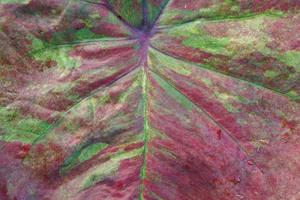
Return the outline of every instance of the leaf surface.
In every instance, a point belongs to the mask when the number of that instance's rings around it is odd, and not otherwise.
[[[30,0],[24,1],[6,0],[0,2],[0,121],[0,198],[5,199],[79,200],[86,199],[205,200],[233,200],[245,199],[256,200],[299,199],[300,180],[297,175],[299,171],[300,95],[299,43],[300,19],[298,1],[248,0],[231,1],[183,0],[98,0]]]

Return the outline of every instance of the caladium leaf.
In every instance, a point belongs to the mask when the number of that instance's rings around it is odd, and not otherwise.
[[[300,28],[299,1],[251,0],[215,0],[42,0],[0,0],[0,152],[0,199],[44,199],[59,200],[88,199],[203,200],[237,200],[244,199],[255,200],[300,199],[300,181],[299,174],[300,132],[300,41],[299,34]]]

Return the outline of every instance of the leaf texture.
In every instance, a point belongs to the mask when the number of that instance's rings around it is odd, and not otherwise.
[[[42,0],[0,0],[0,199],[9,200],[96,200],[241,200],[295,200],[300,198],[299,158],[300,140],[300,41],[299,34],[300,28],[299,1],[253,0],[191,0]]]

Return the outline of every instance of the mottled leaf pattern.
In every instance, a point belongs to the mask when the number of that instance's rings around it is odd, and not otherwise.
[[[0,200],[135,200],[296,200],[300,198],[300,156],[300,36],[300,1],[293,0],[120,0],[0,0]]]

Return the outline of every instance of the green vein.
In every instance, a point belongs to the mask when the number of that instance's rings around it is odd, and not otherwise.
[[[51,44],[53,45],[46,43],[41,44],[45,47],[35,50],[29,52],[30,55],[34,55],[41,52],[51,49],[56,49],[66,47],[72,47],[78,45],[87,45],[102,42],[120,42],[124,41],[129,42],[136,40],[134,39],[124,37],[120,38],[103,38],[88,40],[84,40],[74,41],[63,44]]]
[[[139,62],[138,64],[129,69],[129,70],[112,81],[106,85],[102,87],[98,88],[93,91],[88,95],[84,97],[71,106],[68,110],[62,113],[62,114],[57,121],[54,122],[52,126],[45,130],[46,131],[39,136],[39,137],[34,140],[32,144],[35,144],[42,139],[48,134],[55,128],[59,126],[64,119],[71,111],[77,107],[83,102],[91,98],[99,92],[106,88],[111,86],[116,83],[122,79],[123,79],[129,75],[133,72],[134,72],[136,68],[141,64]]]
[[[143,129],[144,135],[144,139],[143,137],[144,142],[144,146],[143,153],[144,157],[143,164],[141,170],[140,176],[142,181],[140,194],[139,199],[139,200],[143,200],[144,199],[143,195],[145,187],[144,184],[144,180],[146,177],[146,156],[148,152],[147,145],[149,140],[149,136],[148,132],[149,130],[148,117],[147,119],[148,113],[148,103],[147,88],[148,84],[147,83],[147,68],[144,66],[142,70],[143,74],[142,84],[143,92],[143,103],[144,107],[143,111],[144,119],[144,131]]]
[[[182,27],[180,26],[185,26],[189,24],[196,23],[201,21],[208,22],[222,22],[240,20],[238,21],[252,19],[258,17],[264,17],[262,16],[269,17],[280,17],[285,16],[281,13],[277,13],[267,12],[265,13],[258,13],[260,14],[254,13],[247,13],[243,15],[233,16],[222,17],[222,16],[213,17],[209,17],[197,16],[193,18],[189,19],[186,20],[180,23],[172,25],[167,25],[159,26],[158,29],[161,30],[167,29],[168,30],[175,28]]]
[[[182,97],[186,99],[186,101],[189,101],[198,112],[202,113],[207,117],[222,130],[226,133],[233,142],[244,152],[247,157],[247,158],[253,162],[255,167],[262,173],[263,173],[252,158],[251,158],[249,154],[243,147],[239,142],[230,132],[230,131],[225,128],[222,124],[217,121],[203,108],[202,108],[193,102],[188,96],[183,93],[176,87],[172,81],[173,80],[168,79],[163,75],[160,73],[150,69],[152,73],[156,80],[160,80],[159,81],[169,85],[171,89],[178,93],[182,95]]]
[[[230,75],[217,70],[213,69],[210,67],[203,64],[199,64],[192,62],[189,61],[185,59],[184,58],[169,54],[165,52],[160,51],[160,50],[151,44],[149,45],[153,51],[165,56],[171,57],[179,62],[188,64],[194,67],[198,67],[204,70],[210,71],[233,79],[239,81],[243,82],[252,86],[256,88],[263,89],[270,91],[280,96],[288,98],[292,101],[298,103],[295,98],[294,98],[287,94],[289,93],[283,93],[280,91],[273,88],[271,88],[259,83],[249,81],[236,76]]]
[[[153,20],[150,26],[152,28],[154,27],[161,17],[163,13],[163,11],[167,8],[168,4],[172,1],[168,0],[164,0],[161,4],[158,12],[156,16]]]

